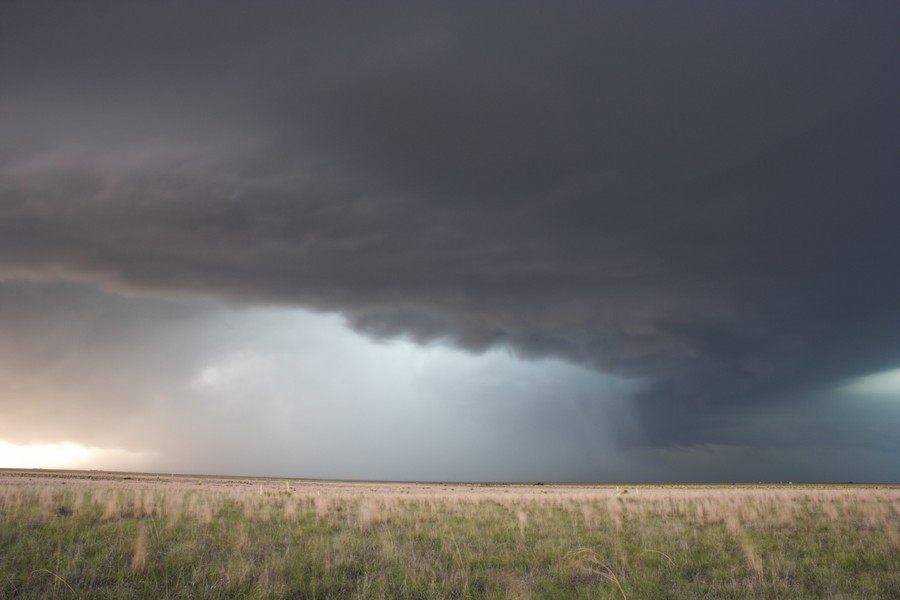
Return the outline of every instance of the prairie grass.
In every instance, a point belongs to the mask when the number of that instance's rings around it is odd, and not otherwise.
[[[385,484],[71,473],[65,475],[0,471],[0,598],[740,598],[900,598],[900,487],[754,486],[572,486]]]

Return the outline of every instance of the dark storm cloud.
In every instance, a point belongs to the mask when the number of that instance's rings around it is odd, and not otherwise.
[[[34,3],[5,3],[0,15],[0,277],[8,281],[60,279],[92,283],[122,292],[215,295],[233,302],[295,305],[341,313],[359,330],[378,337],[406,336],[419,342],[449,341],[475,351],[503,344],[528,357],[554,356],[652,382],[639,403],[652,444],[718,442],[726,417],[745,404],[811,394],[851,377],[900,364],[900,240],[895,231],[900,218],[900,79],[896,77],[900,7],[893,3],[631,3],[386,5],[289,3]]]

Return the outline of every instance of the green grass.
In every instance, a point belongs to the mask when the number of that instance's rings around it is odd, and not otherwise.
[[[28,477],[0,476],[0,598],[797,598],[900,598],[900,488],[629,486],[627,495],[614,487],[394,485],[150,477]]]

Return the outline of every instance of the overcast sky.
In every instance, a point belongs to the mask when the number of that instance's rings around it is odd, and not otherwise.
[[[452,480],[900,480],[900,2],[747,2],[215,2],[211,1],[37,2],[0,3],[0,455],[68,442],[72,467],[304,477]]]

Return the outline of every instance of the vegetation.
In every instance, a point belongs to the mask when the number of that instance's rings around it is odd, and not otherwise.
[[[484,486],[356,483],[78,474],[60,475],[0,472],[0,597],[7,598],[825,598],[831,597],[900,598],[900,487],[743,486]]]

